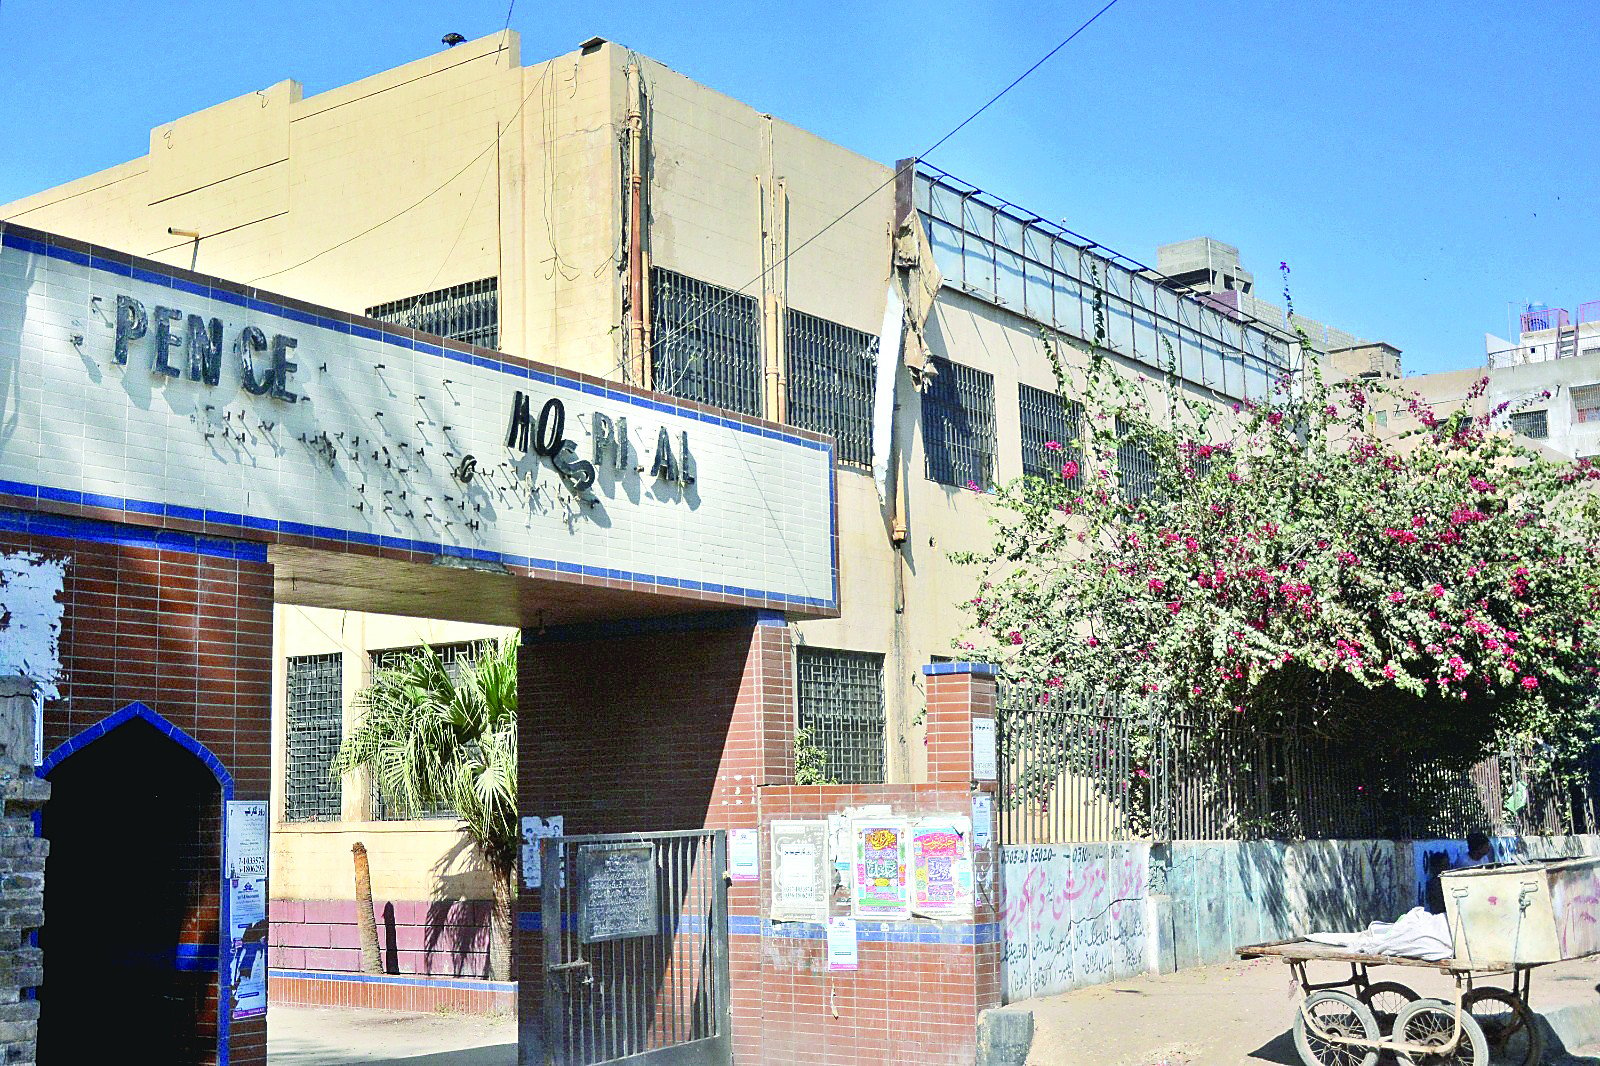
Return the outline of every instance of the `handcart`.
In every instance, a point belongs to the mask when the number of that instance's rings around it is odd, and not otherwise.
[[[1543,1058],[1544,1038],[1529,1005],[1532,969],[1540,965],[1600,953],[1600,930],[1594,912],[1600,897],[1600,859],[1591,858],[1545,864],[1490,867],[1445,872],[1441,878],[1455,956],[1435,961],[1389,955],[1369,954],[1301,939],[1258,944],[1237,949],[1241,959],[1279,958],[1289,965],[1302,994],[1294,1025],[1295,1046],[1305,1066],[1375,1066],[1385,1051],[1406,1066],[1536,1066]],[[1400,981],[1371,981],[1368,970],[1380,966],[1435,969],[1454,978],[1454,993],[1448,998],[1425,998]],[[1330,981],[1314,982],[1306,970],[1311,961],[1348,964],[1350,976]]]

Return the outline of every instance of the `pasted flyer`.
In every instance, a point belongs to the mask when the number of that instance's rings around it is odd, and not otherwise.
[[[884,920],[905,920],[911,917],[911,909],[908,870],[910,848],[908,824],[904,819],[867,818],[854,821],[852,831],[855,853],[852,901],[852,913],[857,918]]]
[[[830,917],[827,924],[828,967],[830,971],[848,971],[858,969],[858,941],[856,920],[848,917]]]
[[[912,832],[913,893],[912,908],[915,913],[931,917],[946,918],[971,916],[973,907],[973,867],[969,823],[965,817],[920,820]]]
[[[754,828],[737,828],[729,831],[728,839],[729,867],[729,875],[733,881],[753,881],[759,879],[760,867],[759,830]]]
[[[772,895],[770,917],[778,921],[823,921],[827,914],[827,905],[832,886],[832,871],[827,859],[827,826],[823,820],[808,821],[773,821],[770,826],[772,854]]]
[[[239,1019],[265,1015],[267,1008],[267,970],[268,826],[266,801],[227,801],[225,809],[225,868],[228,896],[228,975],[232,1018]]]

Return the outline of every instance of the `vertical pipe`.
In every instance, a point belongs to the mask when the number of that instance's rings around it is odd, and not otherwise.
[[[650,378],[650,360],[646,345],[645,298],[646,279],[644,275],[642,231],[643,218],[642,113],[640,106],[642,83],[637,63],[630,62],[625,69],[627,100],[626,118],[629,150],[628,260],[630,328],[630,343],[634,383],[650,389],[655,384]]]

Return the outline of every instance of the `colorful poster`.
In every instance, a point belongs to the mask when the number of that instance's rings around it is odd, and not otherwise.
[[[857,918],[884,920],[909,920],[911,913],[908,873],[910,847],[908,824],[904,819],[865,818],[852,822],[852,833],[855,851],[852,902],[852,914]]]
[[[827,922],[828,967],[830,971],[848,971],[858,969],[858,953],[857,924],[855,919],[847,917],[830,917]]]
[[[759,830],[754,828],[740,828],[729,830],[729,875],[732,881],[753,881],[759,879]]]
[[[969,821],[964,817],[952,818],[932,818],[919,821],[912,834],[913,890],[912,909],[916,914],[938,918],[970,917],[973,911],[973,868]]]
[[[770,826],[772,855],[772,896],[770,916],[774,921],[802,921],[821,922],[827,917],[828,901],[833,885],[833,872],[827,858],[827,822],[818,821],[773,821]]]
[[[996,731],[995,720],[991,718],[972,718],[972,749],[973,779],[980,781],[994,781],[997,777]]]
[[[268,840],[267,804],[263,801],[229,801],[225,810],[225,873],[228,887],[227,958],[232,1018],[238,1019],[265,1015],[267,1008],[267,960]]]

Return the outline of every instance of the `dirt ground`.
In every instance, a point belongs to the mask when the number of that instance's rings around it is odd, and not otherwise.
[[[1298,997],[1287,966],[1274,960],[1256,960],[1136,979],[1013,1004],[1034,1011],[1036,1028],[1029,1066],[1235,1066],[1265,1064],[1300,1066],[1290,1030]],[[1531,994],[1534,1011],[1545,1012],[1581,1004],[1600,1013],[1600,957],[1536,969]],[[1372,980],[1399,980],[1425,995],[1449,994],[1451,979],[1433,970],[1391,967],[1372,970]],[[1600,1065],[1600,1048],[1592,1046],[1551,1050],[1547,1060],[1567,1066]],[[1337,970],[1312,971],[1313,981],[1334,980]]]
[[[272,1007],[269,1014],[269,1066],[465,1066],[516,1066],[516,1020],[510,1015],[489,1017],[459,1014],[421,1014],[360,1009]]]

